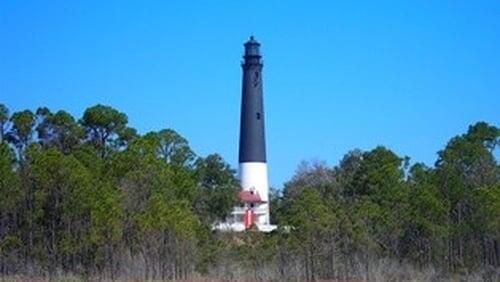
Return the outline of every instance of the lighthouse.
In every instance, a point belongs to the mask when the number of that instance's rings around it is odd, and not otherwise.
[[[244,45],[245,49],[243,58],[242,67],[243,76],[242,81],[242,91],[239,146],[239,172],[240,184],[242,191],[239,197],[243,204],[247,204],[246,199],[250,198],[247,194],[256,195],[252,202],[250,202],[248,207],[251,211],[254,223],[259,226],[270,225],[269,202],[269,192],[268,177],[266,155],[265,132],[265,118],[263,101],[262,58],[260,52],[260,45],[252,36]],[[244,218],[247,223],[249,218]]]
[[[258,231],[269,232],[276,229],[276,225],[271,225],[270,218],[268,174],[265,137],[265,119],[263,97],[263,77],[262,72],[263,68],[262,57],[260,51],[260,45],[252,35],[244,45],[244,52],[242,64],[242,89],[239,145],[239,177],[241,190],[238,194],[239,205],[234,208],[231,218],[226,222],[217,225],[217,229],[222,230],[243,231],[256,227]]]

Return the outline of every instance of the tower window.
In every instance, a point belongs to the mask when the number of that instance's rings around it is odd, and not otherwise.
[[[259,112],[256,113],[256,117],[259,121],[261,118],[261,113]]]
[[[253,82],[253,86],[256,87],[258,86],[260,78],[259,77],[259,72],[257,71],[255,71],[254,76]]]
[[[253,208],[254,208],[255,204],[254,203],[250,203],[250,207]]]

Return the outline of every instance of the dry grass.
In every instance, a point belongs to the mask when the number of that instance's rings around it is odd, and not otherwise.
[[[352,277],[344,277],[341,279],[330,279],[332,280],[318,279],[317,281],[325,282],[330,281],[334,282],[403,281],[415,282],[420,281],[427,281],[431,282],[438,281],[468,281],[472,282],[487,281],[500,281],[500,269],[481,269],[474,272],[450,275],[447,275],[433,268],[419,269],[410,264],[400,263],[396,261],[388,259],[382,259],[371,263],[369,268],[361,264],[354,268],[351,273]],[[216,269],[208,276],[204,276],[194,275],[187,279],[180,279],[174,281],[185,282],[231,282],[284,281],[302,281],[301,278],[295,277],[292,272],[288,277],[281,277],[271,268],[255,270],[242,269],[240,265],[236,264],[226,265],[225,269]],[[50,282],[73,282],[88,281],[105,282],[109,281],[126,282],[132,282],[147,281],[140,278],[135,279],[123,278],[114,279],[114,280],[102,278],[87,278],[70,274],[61,274],[54,277],[38,277],[17,275],[11,276],[0,277],[0,282]],[[147,280],[153,282],[159,282],[162,280]]]

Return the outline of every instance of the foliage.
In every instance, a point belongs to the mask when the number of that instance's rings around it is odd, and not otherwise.
[[[410,165],[409,160],[382,146],[367,151],[355,150],[348,152],[335,167],[319,161],[300,164],[294,176],[279,190],[272,190],[271,199],[272,220],[280,226],[276,232],[264,234],[252,230],[239,234],[230,233],[220,234],[211,230],[213,223],[227,219],[236,203],[235,195],[239,189],[234,170],[217,154],[197,157],[186,139],[173,129],[164,129],[140,135],[131,127],[125,114],[109,106],[99,105],[88,108],[79,120],[63,110],[53,112],[43,106],[34,113],[28,110],[11,113],[0,103],[0,275],[56,276],[66,273],[85,280],[99,279],[164,280],[184,279],[200,274],[231,280],[323,280],[409,280],[415,273],[409,265],[416,265],[418,269],[432,269],[434,281],[459,276],[465,280],[499,280],[500,273],[500,167],[495,157],[500,141],[500,130],[497,126],[482,122],[471,125],[464,134],[453,137],[438,154],[438,159],[433,167],[420,163]]]
[[[86,109],[80,122],[85,129],[86,133],[86,137],[88,141],[101,151],[101,157],[105,158],[110,148],[116,149],[123,145],[127,141],[132,140],[135,136],[135,130],[127,127],[128,119],[125,114],[111,107],[99,104],[97,105]]]
[[[222,157],[216,154],[212,154],[204,158],[198,158],[194,166],[194,176],[198,184],[200,190],[195,204],[196,211],[203,220],[207,223],[212,223],[218,220],[224,220],[229,214],[231,210],[236,204],[235,196],[238,188],[235,179],[233,170],[223,161]]]

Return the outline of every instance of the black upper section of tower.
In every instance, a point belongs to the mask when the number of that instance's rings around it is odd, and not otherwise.
[[[240,128],[239,162],[266,162],[265,138],[264,119],[263,97],[262,78],[262,66],[260,51],[260,45],[252,36],[244,45],[245,47],[244,60],[242,64],[243,73],[242,86],[242,96]]]

